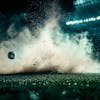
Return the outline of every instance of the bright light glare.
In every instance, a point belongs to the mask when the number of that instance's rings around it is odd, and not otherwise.
[[[71,21],[66,22],[66,25],[71,25],[84,23],[95,21],[96,21],[100,20],[100,16],[96,16],[98,17],[93,17],[81,20],[77,20]]]

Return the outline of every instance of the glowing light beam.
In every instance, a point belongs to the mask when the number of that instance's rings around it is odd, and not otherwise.
[[[66,25],[72,25],[84,23],[96,21],[100,20],[100,16],[96,16],[98,17],[93,17],[81,20],[77,20],[71,21],[66,22]]]

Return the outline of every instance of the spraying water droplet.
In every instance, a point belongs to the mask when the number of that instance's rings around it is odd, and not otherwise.
[[[62,91],[62,95],[66,95],[66,92],[68,91],[64,90]]]
[[[36,84],[37,83],[33,83],[31,84],[35,86]]]
[[[39,93],[38,93],[34,91],[30,91],[29,93],[30,95],[30,99],[33,100],[39,100]]]
[[[75,87],[77,84],[78,83],[74,83]]]
[[[89,84],[88,84],[85,86],[89,87]]]
[[[71,84],[72,83],[68,83],[69,87]]]

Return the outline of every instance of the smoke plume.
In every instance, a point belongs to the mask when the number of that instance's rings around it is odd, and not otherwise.
[[[69,33],[63,33],[63,32],[60,27],[59,22],[60,19],[61,21],[61,12],[59,11],[55,11],[55,5],[53,5],[51,9],[47,12],[51,12],[48,15],[47,19],[46,19],[44,24],[42,27],[38,27],[38,29],[34,31],[29,28],[30,27],[24,26],[20,31],[16,31],[16,30],[14,27],[16,26],[14,22],[10,25],[7,31],[7,34],[12,38],[4,41],[1,41],[0,44],[0,73],[3,74],[14,73],[25,72],[29,72],[48,71],[48,70],[55,71],[61,73],[99,73],[100,71],[99,69],[100,63],[93,59],[92,58],[92,44],[90,40],[88,40],[87,36],[88,32],[82,32],[79,34],[76,33],[76,35],[72,36],[71,37]],[[12,60],[8,58],[8,54],[11,50],[15,55],[15,58]],[[35,34],[39,35],[37,36],[33,35]]]

